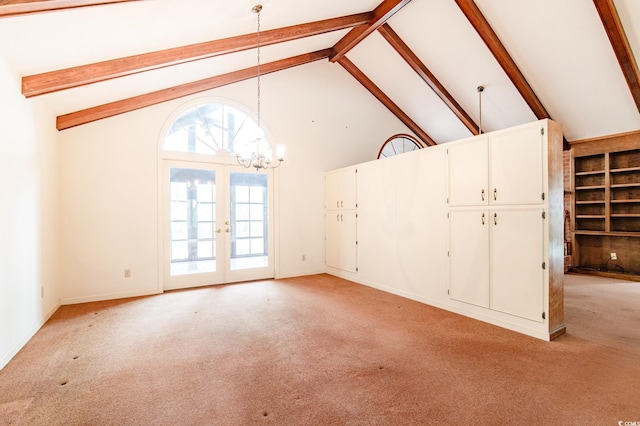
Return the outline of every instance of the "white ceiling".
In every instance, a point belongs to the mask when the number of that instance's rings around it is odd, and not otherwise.
[[[259,1],[264,7],[261,17],[263,30],[271,29],[374,10],[382,0],[162,0],[145,0],[46,13],[0,18],[0,53],[18,77],[163,49],[254,32],[256,28],[256,16],[250,9]],[[553,119],[563,124],[568,141],[631,131],[640,129],[640,116],[593,3],[589,0],[474,0],[501,40]],[[482,128],[487,132],[535,120],[535,116],[453,0],[413,0],[387,22],[478,124],[479,118],[477,85],[485,86],[482,98]],[[346,55],[357,66],[439,144],[472,135],[467,129],[378,33],[374,33]],[[255,65],[256,51],[247,51],[147,72],[42,96],[57,116],[160,89]],[[347,30],[262,48],[262,61],[267,62],[333,46]],[[640,58],[640,0],[614,0],[636,58]]]

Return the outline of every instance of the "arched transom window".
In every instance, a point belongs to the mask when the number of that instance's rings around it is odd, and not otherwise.
[[[389,138],[382,146],[378,154],[378,159],[384,158],[420,149],[423,147],[414,137],[404,134],[398,134]]]
[[[245,152],[249,150],[262,152],[266,155],[271,155],[271,149],[265,133],[251,116],[239,109],[224,103],[207,103],[188,108],[172,124],[165,137],[163,145],[164,150],[190,153],[214,155],[219,152],[234,155]]]

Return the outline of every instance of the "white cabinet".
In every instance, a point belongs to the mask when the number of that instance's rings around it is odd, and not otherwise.
[[[330,172],[325,175],[325,209],[330,210],[352,210],[357,208],[357,168],[347,168]]]
[[[449,195],[448,202],[449,206],[506,205],[537,204],[542,202],[544,179],[543,149],[544,145],[544,125],[538,122],[538,125],[478,137],[454,143],[448,149],[449,177]]]
[[[457,210],[449,212],[450,244],[449,268],[450,274],[449,296],[453,299],[488,308],[490,304],[489,269],[489,226],[488,211],[484,209],[475,209],[471,210]]]
[[[544,297],[546,257],[545,250],[545,217],[548,206],[545,195],[547,182],[546,153],[546,121],[531,124],[455,143],[448,148],[449,183],[448,213],[449,223],[449,298],[538,322],[543,322],[545,313]]]
[[[326,212],[326,265],[332,267],[351,272],[357,272],[357,213],[353,211],[341,212],[335,211],[333,212]]]
[[[470,139],[453,144],[448,149],[449,194],[448,201],[449,205],[456,206],[482,205],[488,203],[488,137],[479,137]]]
[[[541,124],[516,130],[502,132],[489,138],[490,158],[490,203],[494,205],[507,205],[538,204],[542,202],[543,184],[543,148],[544,128]]]
[[[355,166],[330,172],[325,175],[325,260],[327,266],[350,272],[357,272],[357,170]]]
[[[490,220],[491,238],[491,271],[492,275],[491,290],[491,309],[503,312],[542,323],[544,276],[546,265],[543,265],[544,259],[543,231],[544,221],[542,208],[526,208],[524,209],[502,209],[493,211]]]

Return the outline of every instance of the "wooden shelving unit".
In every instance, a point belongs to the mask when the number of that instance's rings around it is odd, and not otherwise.
[[[573,156],[572,197],[572,229],[574,270],[579,272],[598,273],[632,279],[637,279],[640,274],[640,133],[621,135],[620,140],[603,140],[572,146]],[[616,253],[618,259],[612,261],[610,253]]]

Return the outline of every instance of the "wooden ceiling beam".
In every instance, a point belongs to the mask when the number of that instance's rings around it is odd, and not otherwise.
[[[342,57],[337,62],[358,81],[396,116],[401,121],[412,131],[419,137],[422,142],[429,146],[433,146],[437,143],[424,131],[407,115],[377,86],[358,68],[346,57]]]
[[[141,72],[245,50],[257,47],[257,33],[248,34],[137,55],[80,66],[23,77],[22,82],[22,92],[26,97],[30,97],[51,93]],[[372,20],[373,12],[367,12],[335,18],[260,32],[260,45],[264,46],[353,27]]]
[[[615,6],[612,0],[593,0],[595,6],[608,36],[612,47],[614,51],[623,74],[626,80],[632,96],[638,110],[640,113],[640,72],[632,50],[625,32]]]
[[[330,59],[331,62],[336,62],[355,46],[363,40],[370,34],[375,31],[381,26],[397,12],[412,0],[384,0],[379,6],[374,9],[372,19],[366,25],[362,25],[354,28],[337,43],[333,48],[334,52]]]
[[[22,0],[8,0],[6,1],[0,1],[0,18],[4,17],[20,15],[53,11],[65,9],[82,7],[117,3],[135,1],[142,1],[140,0],[48,0],[44,1]]]
[[[417,56],[392,28],[389,24],[385,23],[377,29],[380,33],[406,62],[435,93],[466,127],[474,135],[479,135],[479,127],[446,89],[437,79]]]
[[[137,96],[63,115],[57,117],[56,126],[58,130],[62,130],[121,114],[164,102],[249,79],[258,76],[258,66],[252,67],[189,83]],[[331,53],[331,48],[288,58],[260,65],[260,75],[267,74],[319,60],[328,58]]]
[[[538,119],[550,118],[548,113],[530,85],[512,58],[503,44],[473,0],[455,0],[459,7],[491,52],[526,102]]]

